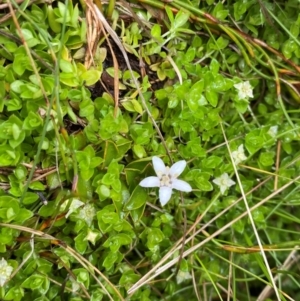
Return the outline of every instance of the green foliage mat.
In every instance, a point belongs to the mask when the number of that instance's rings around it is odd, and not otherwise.
[[[300,44],[299,40],[300,4],[298,0],[278,1],[259,0],[217,1],[184,0],[90,1],[26,1],[0,3],[0,289],[0,300],[73,300],[137,300],[141,301],[174,300],[300,300],[299,255],[299,162]],[[185,159],[170,169],[155,166],[153,157],[161,158],[167,167]],[[173,190],[170,200],[162,194],[166,187]]]

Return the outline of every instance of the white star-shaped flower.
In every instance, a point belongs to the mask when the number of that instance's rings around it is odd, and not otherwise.
[[[179,270],[176,276],[177,285],[178,284],[179,284],[185,281],[186,280],[188,280],[192,278],[191,274],[187,271],[185,271]],[[173,274],[176,270],[175,267],[174,269],[172,269]]]
[[[271,126],[267,133],[273,138],[277,138],[276,137],[278,131],[278,127],[276,124],[275,126]]]
[[[152,176],[146,178],[139,183],[140,186],[145,187],[160,187],[159,192],[159,197],[161,205],[163,206],[171,199],[172,189],[174,189],[185,192],[192,192],[192,187],[188,183],[182,180],[176,178],[182,173],[186,166],[186,161],[184,160],[177,162],[171,166],[171,168],[165,166],[164,162],[158,157],[154,156],[152,159],[154,169],[156,173],[156,177]]]
[[[238,91],[238,98],[242,100],[242,99],[253,98],[253,88],[250,84],[249,81],[244,81],[246,82],[237,83],[239,84],[234,84],[234,86]]]
[[[96,213],[94,206],[91,204],[87,204],[80,210],[79,215],[78,213],[79,218],[83,219],[89,226],[91,226],[93,219]]]
[[[245,155],[244,151],[244,147],[242,143],[238,148],[237,150],[232,152],[232,157],[234,161],[235,165],[237,165],[241,162],[246,160],[248,158]]]
[[[3,286],[9,279],[13,271],[13,267],[9,265],[8,264],[7,262],[3,257],[0,262],[0,287],[4,287]]]
[[[223,193],[230,187],[236,183],[234,181],[230,179],[229,175],[227,173],[223,173],[220,177],[218,177],[212,181],[220,187],[221,194],[225,194]]]

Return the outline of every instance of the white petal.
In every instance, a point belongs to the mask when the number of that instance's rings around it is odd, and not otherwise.
[[[234,87],[238,90],[240,90],[242,88],[243,84],[242,81],[241,83],[235,84],[234,83]]]
[[[225,194],[224,193],[228,187],[224,185],[221,185],[220,188],[221,194]]]
[[[221,185],[221,180],[219,176],[217,179],[216,177],[213,181],[213,183],[214,183],[219,186]]]
[[[159,158],[159,157],[155,156],[152,158],[153,166],[153,167],[157,175],[160,175],[165,173],[166,169],[164,162]]]
[[[253,98],[254,97],[253,94],[253,90],[249,90],[247,93],[247,95],[248,97]]]
[[[162,206],[166,205],[169,200],[170,200],[172,192],[172,189],[169,187],[161,187],[159,190],[159,196],[160,202]]]
[[[247,158],[245,154],[243,153],[242,152],[239,156],[239,158],[241,161],[245,161]]]
[[[243,153],[244,153],[244,147],[242,143],[238,148],[238,152]]]
[[[245,155],[244,151],[244,147],[242,143],[241,146],[240,144],[237,150],[232,152],[232,157],[234,161],[235,164],[237,165],[241,162],[246,160],[248,158]]]
[[[172,184],[172,188],[180,191],[186,192],[190,192],[192,191],[192,187],[186,182],[182,180],[174,179],[176,180],[173,180]]]
[[[232,186],[236,184],[233,180],[229,179],[228,178],[227,185],[228,187]]]
[[[192,278],[191,274],[187,271],[187,272],[179,270],[177,275],[176,278],[177,284],[179,284],[185,281],[186,280],[188,280]]]
[[[140,186],[145,187],[159,187],[160,185],[160,181],[158,177],[150,176],[152,177],[148,177],[142,180],[139,184]]]
[[[244,99],[246,98],[246,94],[243,92],[239,91],[238,94],[238,98],[243,100]]]
[[[182,173],[186,166],[186,161],[184,160],[180,160],[182,161],[179,161],[172,165],[172,167],[170,169],[170,175],[175,178],[176,178]]]
[[[238,156],[238,151],[233,151],[231,154],[233,159],[236,160]]]

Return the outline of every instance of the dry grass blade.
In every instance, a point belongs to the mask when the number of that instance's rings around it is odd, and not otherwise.
[[[228,281],[228,285],[227,290],[231,293],[227,295],[227,301],[230,301],[230,299],[232,296],[231,282],[233,274],[232,275],[233,268],[232,264],[233,260],[233,254],[231,251],[229,260],[230,262],[229,266]]]
[[[100,23],[97,17],[96,16],[92,6],[88,5],[88,2],[87,5],[86,12],[87,32],[87,49],[85,57],[85,67],[88,69],[93,64],[94,60],[94,55],[96,50],[97,44],[100,38],[101,32],[101,28]]]

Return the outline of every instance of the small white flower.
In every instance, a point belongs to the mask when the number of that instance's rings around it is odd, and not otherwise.
[[[79,218],[83,219],[86,223],[90,226],[96,213],[94,206],[91,204],[87,204],[80,210],[79,215],[78,213]]]
[[[276,124],[275,126],[271,126],[267,133],[273,138],[277,138],[276,137],[278,131],[278,127]]]
[[[177,284],[179,284],[185,281],[186,280],[188,280],[192,278],[191,274],[188,271],[186,272],[179,270],[176,277]]]
[[[75,198],[74,197],[71,201],[71,202],[68,212],[65,217],[67,218],[75,211],[80,207],[85,204],[79,200]],[[65,206],[67,206],[68,202],[65,202]]]
[[[191,274],[187,271],[185,271],[179,270],[176,276],[176,280],[177,284],[179,284],[185,281],[186,280],[188,280],[192,278]],[[175,267],[174,269],[172,269],[173,274],[176,270]]]
[[[241,162],[247,159],[247,156],[246,158],[244,151],[244,147],[242,143],[238,148],[237,150],[232,152],[232,157],[234,161],[235,165],[237,165]]]
[[[253,89],[248,80],[244,82],[238,83],[239,84],[234,84],[234,86],[238,91],[238,98],[242,100],[243,99],[247,99],[248,97],[253,98]]]
[[[158,157],[154,156],[152,159],[154,169],[156,173],[157,177],[152,176],[146,178],[139,183],[140,186],[145,187],[160,187],[159,192],[159,197],[161,205],[163,206],[171,199],[172,189],[174,189],[185,192],[191,192],[192,190],[191,186],[186,182],[182,180],[176,178],[182,173],[186,166],[186,161],[184,160],[177,162],[171,166],[171,168],[165,166],[164,162]]]
[[[223,173],[220,177],[218,177],[212,181],[221,188],[220,189],[220,190],[222,194],[230,187],[236,183],[234,181],[230,179],[229,175],[227,173]]]
[[[13,267],[9,265],[8,264],[7,262],[3,257],[0,262],[0,287],[4,287],[3,286],[9,279],[13,271]]]

